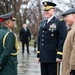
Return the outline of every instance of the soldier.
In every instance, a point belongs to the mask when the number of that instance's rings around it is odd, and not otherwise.
[[[44,14],[45,20],[41,21],[39,29],[38,42],[38,46],[37,57],[36,61],[39,62],[41,62],[41,75],[57,75],[57,63],[60,63],[62,60],[62,50],[64,41],[66,37],[67,31],[67,29],[64,21],[63,20],[61,21],[55,17],[55,8],[56,4],[51,2],[45,1],[43,2],[44,10]]]
[[[16,20],[13,15],[14,14],[13,10],[12,12],[10,12],[6,14],[0,15],[0,21],[2,24],[2,26],[0,30],[0,75],[17,75],[17,62],[18,64],[17,59],[18,48],[16,35],[12,32],[14,31],[12,31],[15,24],[15,20]]]
[[[75,75],[75,8],[71,8],[73,9],[70,9],[64,12],[62,15],[64,18],[64,19],[69,26],[69,28],[67,36],[64,44],[63,51],[63,55],[62,68],[62,75]]]

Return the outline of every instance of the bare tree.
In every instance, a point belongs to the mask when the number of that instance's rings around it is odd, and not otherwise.
[[[30,1],[31,4],[31,7],[27,8],[25,8],[23,14],[22,13],[23,17],[23,22],[26,22],[26,20],[29,20],[29,27],[31,31],[32,35],[33,33],[34,38],[36,38],[38,33],[38,27],[40,20],[41,22],[42,16],[41,9],[40,0],[31,1],[26,0],[28,1],[23,2],[23,4],[28,5]]]
[[[16,27],[18,27],[17,30],[18,32],[19,27],[22,23],[21,22],[21,15],[19,11],[20,7],[21,3],[22,5],[22,0],[0,0],[0,14],[4,14],[11,11],[14,11],[15,16],[17,19],[17,25],[20,25]]]

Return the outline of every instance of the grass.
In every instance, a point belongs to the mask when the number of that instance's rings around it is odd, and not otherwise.
[[[29,43],[30,46],[34,46],[34,39],[31,39],[31,41]],[[19,46],[21,46],[21,42],[19,40]]]

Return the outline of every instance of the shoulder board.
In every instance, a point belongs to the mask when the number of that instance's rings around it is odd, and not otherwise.
[[[63,21],[63,18],[58,19],[61,21]]]

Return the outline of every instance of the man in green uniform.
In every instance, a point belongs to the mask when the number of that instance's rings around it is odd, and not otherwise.
[[[6,14],[0,15],[0,21],[2,24],[2,26],[0,30],[0,75],[17,75],[17,62],[18,64],[17,59],[17,55],[18,51],[17,40],[16,35],[12,32],[14,31],[12,31],[15,24],[14,20],[15,21],[16,20],[13,15],[14,14],[13,10],[12,12],[10,12]]]

